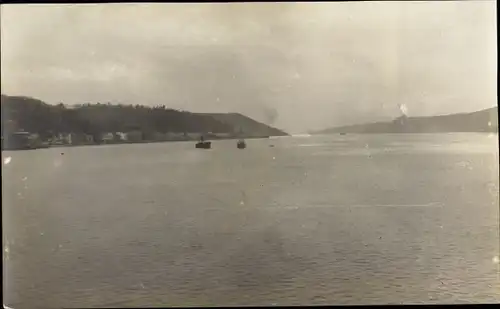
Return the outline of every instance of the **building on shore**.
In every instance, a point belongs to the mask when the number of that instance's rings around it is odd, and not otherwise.
[[[196,133],[190,132],[184,134],[187,139],[190,140],[198,140],[205,134],[200,133]]]
[[[76,133],[72,132],[70,133],[59,133],[53,136],[48,140],[49,144],[58,145],[86,145],[95,143],[93,135],[82,133]]]
[[[115,139],[118,141],[127,141],[127,134],[123,132],[116,132],[115,135]]]
[[[168,132],[164,134],[166,135],[165,136],[166,140],[171,141],[181,141],[186,139],[186,137],[184,133],[174,132]]]
[[[19,131],[15,132],[9,133],[2,137],[2,150],[16,150],[33,149],[34,147],[32,135],[31,133],[23,131]]]
[[[129,131],[131,132],[127,132],[126,135],[127,141],[134,142],[139,142],[143,140],[143,135],[141,131]]]
[[[167,139],[167,135],[166,133],[158,132],[154,132],[153,136],[155,141],[166,141]]]
[[[106,132],[101,135],[101,141],[106,144],[113,143],[115,139],[115,134],[114,134],[111,132]]]
[[[230,133],[216,133],[214,134],[217,138],[224,139],[230,138],[234,137],[234,134]]]
[[[72,140],[72,139],[68,133],[59,133],[54,135],[50,138],[49,142],[54,145],[60,145],[71,144]]]
[[[92,135],[88,134],[84,134],[84,140],[86,144],[91,144],[95,143],[94,138]]]
[[[83,143],[84,139],[84,138],[83,134],[72,133],[68,133],[66,136],[67,143],[70,145],[78,145]]]

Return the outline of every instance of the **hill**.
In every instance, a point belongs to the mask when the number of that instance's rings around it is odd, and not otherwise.
[[[285,132],[280,130],[261,123],[241,114],[237,113],[205,113],[204,115],[209,116],[226,125],[228,125],[234,128],[234,132],[239,133],[248,137],[258,137],[281,136],[285,136],[289,135]]]
[[[241,120],[245,135],[256,136],[265,133],[269,135],[280,134],[284,132],[268,127],[242,115],[228,114],[225,119],[223,114],[201,114],[167,108],[163,105],[154,107],[107,104],[83,104],[69,107],[62,104],[50,105],[40,100],[28,97],[1,95],[2,127],[2,136],[6,133],[21,130],[39,134],[42,139],[47,139],[55,135],[63,133],[80,133],[92,135],[97,142],[100,135],[109,132],[117,132],[140,131],[145,136],[152,136],[156,133],[219,133],[232,134],[240,131],[240,122]],[[153,138],[143,138],[147,140]]]
[[[465,113],[435,116],[425,117],[407,117],[403,116],[398,118],[391,122],[380,122],[336,127],[310,133],[315,134],[352,133],[362,133],[366,134],[371,133],[436,133],[459,132],[498,132],[498,107],[494,107],[487,109],[470,113]]]

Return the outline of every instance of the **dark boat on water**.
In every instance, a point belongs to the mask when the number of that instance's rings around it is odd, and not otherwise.
[[[195,148],[206,149],[211,149],[211,142],[207,142],[205,141],[203,142],[202,141],[198,142],[195,146]]]
[[[240,149],[244,149],[246,148],[246,144],[244,140],[239,140],[237,143],[237,148]]]
[[[204,137],[201,137],[199,142],[197,144],[196,142],[195,148],[204,149],[211,149],[211,142],[207,141],[204,140]]]

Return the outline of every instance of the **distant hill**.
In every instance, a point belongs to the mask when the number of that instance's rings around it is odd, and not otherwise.
[[[228,125],[234,128],[234,132],[242,134],[249,137],[256,137],[279,136],[287,136],[288,133],[261,123],[241,114],[237,113],[205,113],[204,115],[209,116],[224,124]]]
[[[353,133],[435,133],[458,132],[498,132],[498,107],[494,107],[487,109],[470,113],[465,113],[435,116],[425,117],[407,117],[403,116],[398,118],[391,122],[380,122],[365,124],[361,124],[337,127],[319,131],[311,132],[313,134]]]
[[[230,133],[239,132],[241,126],[245,134],[253,136],[263,135],[281,135],[286,133],[259,123],[249,118],[239,114],[200,114],[170,109],[163,106],[148,107],[139,105],[91,104],[84,104],[75,106],[51,105],[37,99],[28,97],[1,95],[2,129],[2,135],[7,131],[24,130],[33,133],[37,133],[44,138],[60,133],[85,133],[96,137],[104,132],[115,132],[142,131],[144,135],[149,135],[155,132],[165,133],[169,132],[180,133]]]

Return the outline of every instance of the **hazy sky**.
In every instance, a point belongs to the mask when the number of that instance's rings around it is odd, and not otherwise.
[[[409,116],[480,110],[496,105],[497,42],[496,37],[496,6],[494,1],[428,2],[374,2],[173,4],[1,5],[1,85],[3,94],[32,96],[50,103],[110,102],[151,105],[164,104],[170,107],[203,112],[240,112],[293,133],[345,124],[391,119],[400,115],[399,104],[405,104]]]

